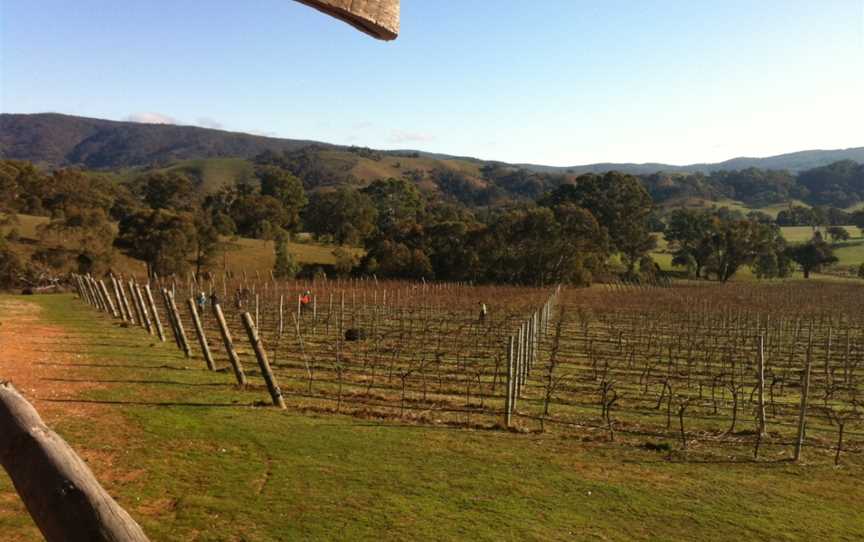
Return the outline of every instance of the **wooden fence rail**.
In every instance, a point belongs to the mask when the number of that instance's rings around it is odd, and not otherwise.
[[[35,408],[8,382],[0,382],[0,463],[8,474],[32,518],[48,542],[73,541],[104,542],[143,542],[148,540],[140,526],[101,486],[87,465],[61,437],[45,425]]]

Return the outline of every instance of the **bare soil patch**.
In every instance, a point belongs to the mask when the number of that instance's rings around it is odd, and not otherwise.
[[[0,379],[9,381],[35,406],[47,423],[69,415],[78,417],[91,414],[98,405],[79,403],[63,403],[50,401],[60,399],[71,399],[84,389],[96,387],[95,383],[60,381],[55,379],[71,376],[70,369],[84,354],[74,352],[76,344],[80,344],[80,340],[62,327],[46,324],[40,317],[41,308],[37,304],[15,299],[0,299]]]
[[[82,339],[62,327],[48,324],[40,316],[42,309],[38,304],[11,298],[0,298],[0,380],[9,381],[32,403],[48,425],[55,429],[65,421],[83,418],[97,420],[100,426],[110,425],[116,427],[122,423],[122,417],[100,404],[71,401],[82,392],[103,385],[72,378],[77,373],[75,365],[86,359],[86,347]],[[133,478],[141,474],[120,472],[114,468],[114,455],[105,451],[87,448],[78,443],[70,442],[74,449],[91,467],[99,480],[107,486]],[[5,474],[0,472],[0,528],[7,521],[17,521],[26,511]],[[13,540],[41,540],[34,524],[31,528],[13,534]]]

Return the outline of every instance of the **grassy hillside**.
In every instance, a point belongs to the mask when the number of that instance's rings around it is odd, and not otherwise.
[[[217,269],[227,268],[236,272],[258,273],[267,276],[275,263],[274,243],[270,241],[242,238],[222,239],[221,247],[214,258],[213,267]],[[15,221],[5,226],[0,226],[0,235],[6,236],[14,229],[19,237],[9,243],[22,258],[29,259],[39,249],[38,238],[38,227],[49,222],[47,217],[24,215],[16,215]],[[338,247],[309,241],[288,243],[288,251],[298,263],[306,265],[333,265],[336,260],[333,251]],[[141,261],[124,255],[116,250],[112,269],[122,274],[141,276],[146,275],[146,265]],[[356,255],[358,259],[363,255],[362,249],[344,247],[350,252]]]
[[[794,205],[806,207],[811,207],[807,203],[794,199],[787,202],[760,207],[752,207],[740,201],[726,198],[714,200],[699,198],[688,198],[683,200],[674,200],[668,201],[660,205],[661,209],[666,211],[678,208],[693,208],[706,209],[726,207],[734,211],[739,211],[746,214],[752,211],[758,211],[766,214],[776,219],[779,212],[788,208]]]
[[[858,539],[864,535],[864,519],[860,506],[861,458],[847,453],[846,468],[835,468],[822,458],[815,464],[794,465],[785,462],[689,461],[686,456],[612,443],[586,432],[584,438],[555,433],[513,433],[420,426],[292,410],[285,412],[260,406],[267,393],[257,381],[244,392],[233,388],[230,373],[204,371],[195,360],[184,360],[170,343],[155,344],[139,329],[113,326],[67,295],[27,298],[41,306],[43,323],[61,328],[64,340],[60,345],[42,344],[67,382],[79,383],[57,401],[58,413],[48,420],[88,461],[97,476],[142,525],[153,541],[390,540],[795,540]],[[5,475],[0,473],[0,518],[5,540],[40,541]],[[65,417],[63,409],[86,408],[86,415]],[[0,311],[9,304],[25,298],[0,299]]]
[[[851,236],[848,241],[841,242],[834,244],[834,252],[839,261],[830,268],[826,268],[826,275],[819,275],[820,279],[830,278],[828,274],[832,276],[841,275],[856,275],[858,266],[864,263],[864,232],[855,226],[844,226]],[[669,250],[667,242],[661,235],[658,240],[658,246],[651,255],[655,262],[665,271],[681,271],[681,269],[672,266],[672,255]],[[782,235],[790,243],[803,243],[809,241],[813,236],[813,229],[808,226],[789,226],[781,228]],[[755,280],[755,277],[749,267],[740,268],[732,280]],[[795,272],[794,277],[804,276],[799,272]]]
[[[215,258],[214,265],[221,269],[223,264],[229,269],[236,271],[245,270],[250,273],[258,272],[264,275],[268,274],[275,264],[274,241],[240,238],[235,240],[225,240],[225,250]],[[332,252],[338,247],[331,245],[324,245],[311,242],[289,242],[288,250],[298,263],[312,265],[318,264],[331,265],[335,263],[336,259]],[[362,249],[346,247],[348,251],[356,255],[358,259],[363,255]]]
[[[214,192],[223,186],[229,185],[242,178],[251,178],[253,174],[253,165],[247,160],[236,158],[211,158],[182,161],[164,169],[168,171],[182,173],[197,181],[197,188],[202,193]]]
[[[13,231],[18,234],[8,241],[14,251],[23,259],[28,260],[40,249],[38,227],[50,222],[48,217],[25,215],[16,215],[9,224],[0,226],[0,235],[7,236]],[[127,256],[118,251],[114,251],[113,260],[111,268],[120,273],[127,275],[146,276],[146,265],[141,261]]]

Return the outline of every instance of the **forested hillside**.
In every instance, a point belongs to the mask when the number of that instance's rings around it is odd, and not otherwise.
[[[40,114],[0,114],[0,158],[27,160],[49,167],[77,165],[93,168],[148,167],[168,164],[180,160],[225,157],[251,158],[265,151],[295,150],[316,142],[303,140],[283,139],[188,126],[113,121],[50,113]],[[533,164],[514,164],[516,168],[539,173],[573,174],[600,173],[613,170],[633,174],[651,174],[660,171],[672,173],[710,173],[715,171],[753,168],[787,170],[794,173],[844,160],[864,162],[864,147],[837,150],[809,150],[762,158],[740,157],[721,162],[685,165],[616,163],[604,163],[558,167]],[[479,166],[494,162],[444,154],[406,150],[388,152],[393,155],[414,156],[432,160],[467,162]],[[348,148],[322,143],[315,144],[330,148]]]
[[[0,158],[27,160],[48,167],[76,165],[94,169],[117,168],[141,166],[166,165],[178,160],[218,157],[251,157],[265,150],[287,150],[300,148],[312,142],[306,141],[280,139],[187,126],[110,121],[57,114],[36,114],[32,115],[2,114],[0,118]]]
[[[275,273],[291,276],[300,270],[287,249],[289,237],[302,232],[345,248],[334,253],[331,272],[439,280],[531,284],[566,282],[582,284],[610,274],[655,280],[663,257],[692,277],[728,280],[744,265],[763,277],[787,276],[797,264],[807,273],[837,260],[832,251],[850,224],[864,225],[864,165],[848,159],[794,173],[784,169],[745,168],[689,173],[666,171],[635,175],[618,171],[588,174],[543,172],[504,163],[429,155],[413,151],[385,151],[262,138],[190,127],[141,125],[46,115],[23,116],[5,115],[2,121],[19,133],[3,131],[3,155],[36,154],[37,161],[0,160],[0,213],[46,217],[33,245],[25,250],[6,250],[0,273],[8,278],[34,272],[105,272],[123,256],[144,263],[148,272],[161,275],[214,269],[221,240],[237,236],[274,242]],[[826,228],[799,248],[786,243],[780,227]],[[665,230],[667,243],[659,256],[655,250]]]

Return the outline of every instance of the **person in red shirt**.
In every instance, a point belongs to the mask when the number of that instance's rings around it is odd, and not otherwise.
[[[307,310],[311,301],[312,297],[311,295],[311,291],[307,290],[300,296],[300,304],[303,311]]]

